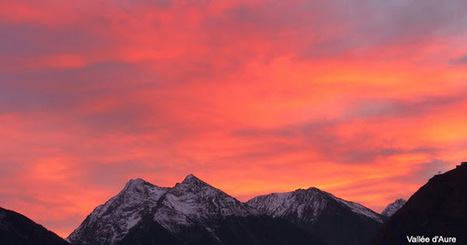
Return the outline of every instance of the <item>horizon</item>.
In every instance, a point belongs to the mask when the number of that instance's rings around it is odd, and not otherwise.
[[[467,158],[467,90],[467,1],[363,1],[231,1],[113,0],[92,1],[19,0],[12,2],[0,2],[0,184],[0,206],[21,213],[63,237],[71,233],[93,209],[118,193],[129,178],[140,178],[159,186],[170,186],[190,173],[241,201],[263,194],[315,187],[343,199],[359,203],[379,213],[390,203],[399,198],[407,199],[436,173],[448,171]]]
[[[127,184],[132,181],[140,179],[154,186],[166,188],[170,188],[170,189],[183,182],[187,177],[192,176],[214,188],[221,190],[221,191],[243,203],[246,203],[253,198],[265,195],[274,194],[278,194],[292,192],[299,190],[305,190],[313,188],[316,188],[320,190],[330,194],[340,199],[347,201],[356,203],[361,204],[361,203],[355,200],[350,200],[336,195],[324,189],[319,188],[315,186],[311,186],[302,188],[301,187],[289,190],[290,191],[282,191],[265,193],[261,194],[261,193],[254,195],[249,196],[238,197],[231,195],[220,188],[205,181],[201,178],[195,175],[197,174],[190,173],[185,176],[182,181],[176,183],[172,185],[159,185],[152,182],[143,178],[137,177],[139,178],[132,178],[123,183],[123,187],[117,192],[95,207],[91,210],[90,210],[88,214],[91,214],[97,206],[103,205],[113,197],[119,195],[121,191],[123,191]],[[384,206],[379,207],[379,211],[369,207],[363,205],[367,208],[379,214],[381,214],[384,209],[390,204],[399,200],[408,200],[411,195],[408,197],[400,197],[388,203]],[[72,231],[68,234],[64,234],[56,233],[55,231],[51,230],[52,231],[61,237],[65,239],[70,235]],[[446,173],[444,172],[439,172],[433,176],[440,174]],[[10,210],[17,212],[19,212],[11,208]],[[454,168],[446,171],[446,172],[455,169]],[[25,214],[19,213],[23,216]],[[37,223],[41,225],[43,224]],[[29,218],[28,216],[25,217]]]

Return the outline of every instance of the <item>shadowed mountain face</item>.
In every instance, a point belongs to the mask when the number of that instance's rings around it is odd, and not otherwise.
[[[283,193],[275,193],[263,196],[256,197],[246,203],[272,217],[284,219],[308,231],[328,244],[365,244],[373,237],[381,226],[383,221],[380,215],[365,207],[359,204],[343,200],[316,188],[310,188],[306,190],[299,189],[293,192]]]
[[[172,188],[164,188],[158,187],[141,180],[131,180],[117,196],[95,209],[77,229],[67,238],[74,244],[219,244],[323,244],[320,240],[304,230],[284,220],[265,216],[255,209],[200,180],[192,175],[188,175],[182,183],[177,184]]]
[[[68,245],[68,243],[57,235],[31,220],[24,216],[20,214],[6,209],[0,208],[0,244],[11,245],[31,245],[35,244],[46,245]]]
[[[239,244],[252,245],[262,244],[267,245],[306,245],[308,244],[313,245],[326,244],[309,233],[282,219],[277,219],[262,215],[260,216],[245,216],[247,217],[231,216],[219,217],[215,220],[211,220],[210,224],[196,224],[188,226],[181,226],[176,232],[170,232],[158,223],[151,220],[138,224],[138,226],[131,230],[125,238],[117,244],[121,245],[146,244],[169,244],[173,245],[184,244],[200,244],[213,245],[228,244],[235,245]]]
[[[371,244],[408,244],[407,236],[423,236],[431,238],[435,236],[452,237],[456,237],[456,244],[467,244],[467,166],[462,166],[443,174],[434,176],[409,199],[405,205],[394,214],[378,233],[373,240]]]

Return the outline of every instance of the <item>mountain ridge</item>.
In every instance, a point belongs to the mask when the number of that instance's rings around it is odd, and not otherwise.
[[[29,245],[33,244],[50,245],[68,245],[68,243],[56,234],[37,223],[25,216],[21,214],[11,210],[5,209],[0,207],[0,241],[2,244],[15,245]]]
[[[275,217],[282,218],[308,231],[329,244],[364,244],[369,241],[383,223],[383,219],[380,215],[358,203],[350,202],[334,196],[330,193],[321,190],[315,187],[311,187],[307,189],[298,189],[292,192],[278,193],[273,193],[256,197],[246,202],[249,205],[254,207],[270,216]]]
[[[411,196],[408,200],[388,221],[376,235],[373,239],[371,244],[385,245],[386,244],[404,244],[408,242],[406,236],[422,236],[429,237],[430,241],[436,236],[451,237],[455,237],[458,244],[467,244],[467,235],[465,232],[467,229],[467,196],[464,194],[467,193],[467,163],[464,163],[454,169],[442,174],[435,175],[430,180]]]

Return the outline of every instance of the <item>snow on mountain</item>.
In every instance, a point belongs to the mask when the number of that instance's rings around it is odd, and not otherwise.
[[[149,213],[153,216],[145,216],[125,237],[118,245],[149,244],[183,244],[187,245],[202,244],[210,244],[214,245],[229,244],[292,244],[303,245],[314,244],[319,245],[324,244],[319,238],[285,220],[270,217],[228,195],[222,191],[211,186],[192,175],[188,175],[183,182],[177,184],[160,198],[156,207]]]
[[[162,197],[154,214],[154,220],[170,231],[177,231],[180,226],[187,226],[197,224],[201,224],[206,225],[210,220],[221,217],[230,216],[236,216],[243,217],[251,215],[258,215],[258,212],[220,190],[213,187],[199,179],[193,175],[188,175],[182,183],[177,184]]]
[[[382,223],[383,221],[380,215],[368,208],[367,208],[360,204],[353,202],[344,200],[336,197],[329,193],[326,193],[329,195],[337,201],[342,204],[350,208],[354,213],[365,216],[372,219]]]
[[[373,211],[357,203],[350,202],[336,197],[331,194],[320,190],[316,188],[310,188],[305,190],[301,189],[286,193],[277,193],[256,197],[247,202],[247,204],[270,216],[284,219],[308,231],[328,244],[332,245],[336,244],[366,244],[382,225],[383,221],[382,217]]]
[[[128,234],[129,230],[138,224],[149,215],[156,222],[169,231],[176,233],[181,228],[196,225],[206,227],[209,231],[211,221],[229,216],[244,217],[259,214],[257,210],[252,208],[219,190],[202,181],[193,175],[188,175],[182,183],[176,184],[173,188],[159,187],[151,184],[141,179],[130,180],[119,194],[108,201],[104,204],[97,207],[85,220],[67,239],[72,244],[116,244]]]
[[[321,213],[333,200],[346,207],[356,214],[365,216],[379,222],[382,222],[381,216],[373,211],[357,203],[351,202],[338,198],[331,194],[313,187],[308,189],[299,189],[293,192],[281,193],[274,193],[267,195],[256,197],[247,202],[247,204],[265,213],[274,217],[283,217],[288,215],[295,214],[297,219],[307,219],[307,221],[315,221]]]
[[[109,200],[104,204],[97,207],[76,230],[71,233],[67,240],[72,243],[87,244],[114,244],[123,238],[127,234],[129,230],[137,224],[145,213],[155,207],[160,197],[171,188],[159,187],[151,184],[141,179],[129,180],[121,192],[117,195]]]
[[[230,240],[249,242],[264,240],[269,243],[278,239],[287,243],[299,237],[308,237],[314,241],[325,241],[329,244],[363,244],[382,224],[381,216],[359,204],[343,200],[316,188],[302,189],[287,193],[276,193],[254,198],[245,204],[190,174],[180,183],[171,188],[155,186],[141,179],[130,180],[121,192],[104,204],[97,207],[67,239],[73,244],[93,245],[122,244],[143,244],[154,239],[182,243],[186,241],[219,244]],[[277,235],[273,230],[285,230]],[[340,235],[334,235],[337,229]]]
[[[307,219],[310,221],[314,221],[319,214],[326,206],[328,200],[325,196],[321,195],[321,191],[315,188],[311,188],[307,190],[299,189],[293,192],[283,193],[274,193],[267,195],[256,197],[246,203],[247,204],[273,217],[282,217],[290,215],[295,215],[297,219]]]
[[[386,217],[390,217],[404,205],[407,201],[404,199],[397,199],[395,202],[391,203],[385,208],[381,214],[382,215]]]

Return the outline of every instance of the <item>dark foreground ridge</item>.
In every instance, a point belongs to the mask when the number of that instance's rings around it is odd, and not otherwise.
[[[38,224],[26,217],[18,213],[6,209],[0,208],[0,244],[9,245],[31,245],[35,244],[40,245],[68,245],[68,243],[57,235]]]
[[[443,174],[437,175],[432,178],[411,197],[403,207],[396,212],[382,228],[372,241],[373,245],[398,244],[409,244],[408,240],[411,236],[417,239],[421,239],[426,238],[430,239],[429,244],[435,244],[434,241],[438,244],[447,244],[439,241],[441,235],[444,242],[455,238],[455,244],[467,244],[467,163],[463,163],[456,168]]]

